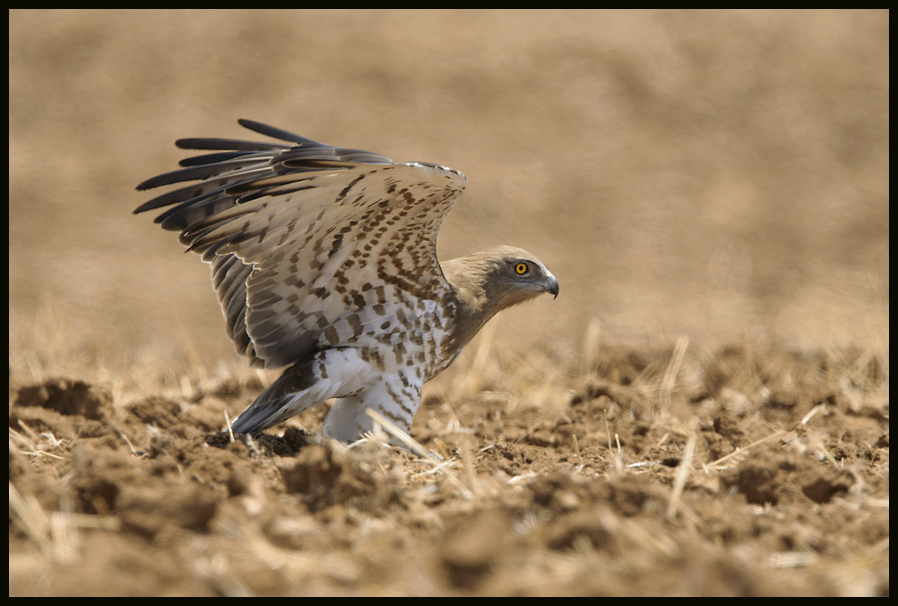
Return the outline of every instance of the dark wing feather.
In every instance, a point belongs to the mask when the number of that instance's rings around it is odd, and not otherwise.
[[[360,343],[380,345],[408,335],[378,334],[376,328],[408,319],[409,308],[420,314],[433,313],[450,290],[436,257],[436,238],[443,218],[465,186],[464,175],[449,168],[420,163],[397,163],[376,153],[328,146],[254,121],[240,120],[240,125],[291,145],[224,139],[183,139],[177,142],[183,148],[220,151],[183,160],[181,169],[144,181],[138,190],[196,181],[163,194],[139,206],[134,212],[170,207],[155,219],[166,229],[180,231],[180,240],[212,264],[212,279],[235,346],[255,364],[278,367],[294,363],[316,349]]]

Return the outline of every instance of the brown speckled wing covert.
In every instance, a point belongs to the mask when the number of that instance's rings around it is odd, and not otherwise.
[[[176,144],[184,149],[227,150],[182,161],[184,168],[140,183],[138,190],[193,180],[201,182],[168,192],[140,206],[135,213],[173,205],[155,220],[165,229],[181,231],[180,240],[212,264],[214,284],[236,347],[254,364],[275,367],[292,364],[316,348],[322,340],[332,347],[355,342],[365,334],[376,333],[380,342],[389,334],[399,335],[404,314],[421,306],[435,307],[448,288],[436,257],[436,237],[443,218],[465,186],[465,176],[449,168],[419,163],[400,164],[374,153],[330,147],[265,125],[241,119],[241,125],[295,145],[215,139],[181,139]]]

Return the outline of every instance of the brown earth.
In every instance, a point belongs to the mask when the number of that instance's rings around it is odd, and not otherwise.
[[[521,376],[492,381],[473,392],[430,396],[417,416],[412,438],[443,459],[417,456],[373,439],[350,446],[316,440],[292,421],[283,433],[233,443],[218,433],[226,410],[232,418],[261,387],[257,379],[210,379],[172,392],[118,403],[104,386],[61,377],[35,385],[10,385],[10,595],[310,595],[314,594],[515,595],[887,595],[889,591],[888,410],[881,360],[861,352],[795,354],[784,350],[726,349],[702,361],[667,352],[601,350],[595,360],[606,372],[570,376],[545,388],[538,404],[520,402]],[[504,359],[510,374],[520,373],[528,361]],[[299,419],[306,428],[317,429],[318,411]],[[540,363],[564,365],[546,355]]]
[[[889,11],[885,11],[9,11],[9,595],[889,595]],[[241,135],[239,116],[267,122],[328,143],[452,166],[467,173],[470,185],[440,232],[440,256],[448,258],[504,243],[536,253],[560,279],[561,293],[500,314],[452,367],[428,385],[411,437],[441,459],[383,445],[382,436],[348,447],[316,440],[323,409],[310,412],[248,443],[215,436],[277,374],[247,370],[231,351],[205,267],[146,217],[129,214],[145,199],[133,186],[176,165],[174,138]]]

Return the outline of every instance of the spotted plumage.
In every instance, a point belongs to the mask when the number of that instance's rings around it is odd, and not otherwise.
[[[443,219],[465,187],[465,175],[450,168],[424,163],[398,163],[371,152],[331,147],[254,121],[240,120],[242,126],[286,143],[215,139],[181,139],[178,147],[212,152],[181,161],[181,169],[149,179],[138,186],[140,190],[188,182],[141,205],[134,212],[170,207],[155,219],[165,229],[180,232],[180,241],[211,265],[213,281],[234,347],[256,367],[288,367],[231,425],[236,434],[262,431],[330,398],[338,398],[324,422],[324,435],[349,442],[371,429],[369,406],[407,430],[419,405],[422,385],[449,366],[465,345],[496,312],[545,292],[558,295],[558,282],[539,260],[525,251],[502,246],[440,264],[436,254],[436,239]]]

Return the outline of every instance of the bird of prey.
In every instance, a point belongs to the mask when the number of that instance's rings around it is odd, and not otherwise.
[[[419,406],[423,384],[448,367],[477,332],[497,312],[546,292],[558,296],[558,281],[534,255],[506,245],[442,263],[436,255],[436,240],[442,221],[467,184],[464,174],[451,168],[422,162],[399,163],[372,152],[328,146],[252,120],[238,121],[244,127],[281,142],[199,138],[177,140],[177,147],[208,152],[180,161],[181,168],[144,181],[137,190],[188,182],[139,206],[134,213],[169,207],[154,220],[164,229],[180,232],[179,240],[211,265],[212,280],[235,348],[255,367],[288,367],[233,422],[231,430],[239,435],[260,432],[331,398],[338,398],[323,423],[322,434],[348,443],[372,429],[369,406],[407,432]]]

